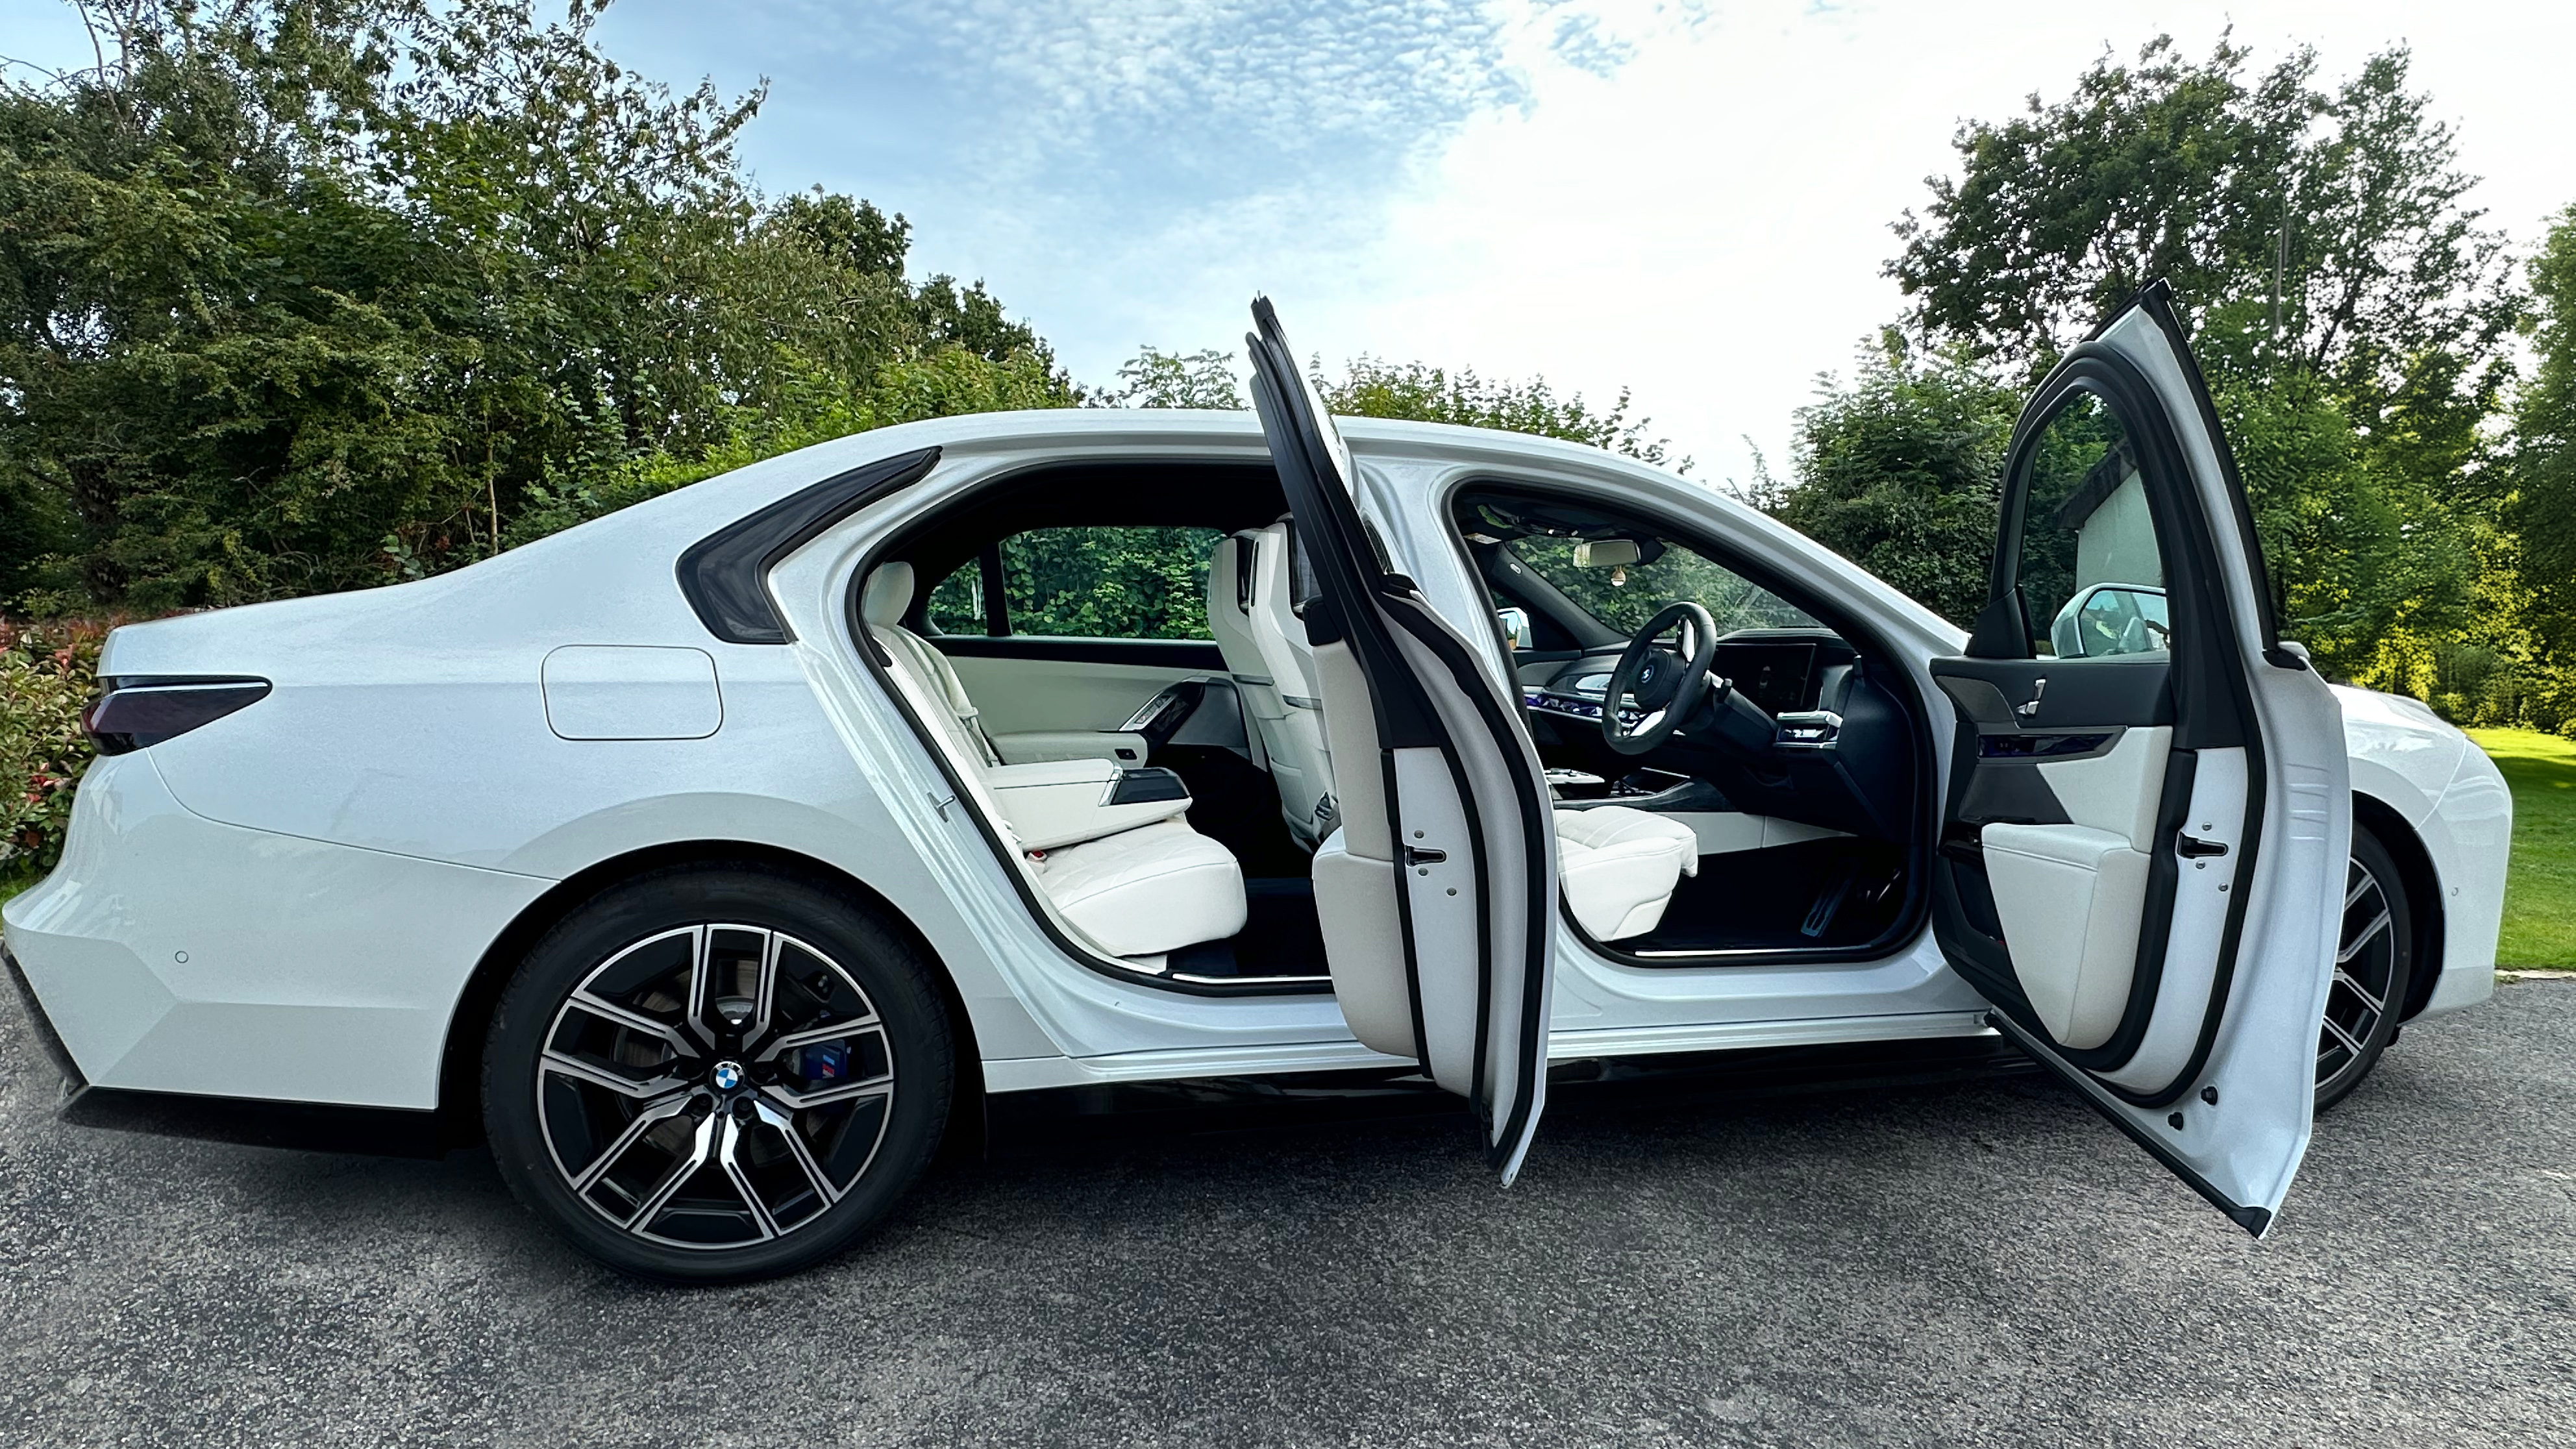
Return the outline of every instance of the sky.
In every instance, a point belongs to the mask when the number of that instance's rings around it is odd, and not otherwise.
[[[2097,1],[2079,5],[1917,0],[977,0],[620,0],[601,27],[610,53],[676,85],[704,76],[735,92],[767,79],[768,99],[741,150],[766,191],[845,190],[902,213],[914,224],[914,271],[981,279],[1049,339],[1078,381],[1105,383],[1139,347],[1240,349],[1251,295],[1271,295],[1296,346],[1333,367],[1360,354],[1532,377],[1605,403],[1623,387],[1711,483],[1748,477],[1757,453],[1785,471],[1795,410],[1903,305],[1881,268],[1898,247],[1889,224],[1926,199],[1925,176],[1953,170],[1955,128],[2063,95],[2091,61],[2166,32],[2197,57],[2229,27],[2262,67],[2309,43],[2330,83],[2394,42],[2412,45],[2415,85],[2457,130],[2465,168],[2486,178],[2470,198],[2523,251],[2576,192],[2564,65],[2576,51],[2576,4],[2569,0]],[[69,58],[80,33],[55,0],[0,0],[0,54]]]

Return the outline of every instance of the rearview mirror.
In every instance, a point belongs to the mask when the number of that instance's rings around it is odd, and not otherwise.
[[[1606,538],[1579,541],[1574,548],[1574,561],[1578,567],[1595,568],[1622,567],[1640,563],[1642,559],[1641,547],[1635,540],[1626,538]]]

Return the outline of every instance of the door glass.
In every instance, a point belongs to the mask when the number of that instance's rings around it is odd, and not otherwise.
[[[940,634],[984,634],[986,627],[982,568],[979,561],[970,560],[934,587],[924,605],[927,619],[933,629]]]
[[[1226,534],[1218,529],[1176,526],[1079,526],[1035,529],[1005,538],[998,546],[1008,635],[1129,639],[1212,639],[1206,619],[1206,591],[1211,553]],[[924,606],[930,624],[942,634],[987,634],[989,615],[981,561],[968,560],[935,586]]]
[[[2100,396],[2080,389],[2049,419],[2031,452],[2018,550],[2018,581],[2034,654],[2085,657],[2162,651],[2167,647],[2164,580],[2157,540],[2129,433],[2114,410]]]

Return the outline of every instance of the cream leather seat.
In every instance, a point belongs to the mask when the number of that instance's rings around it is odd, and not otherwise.
[[[1621,806],[1596,806],[1583,809],[1557,809],[1554,814],[1559,853],[1559,872],[1566,904],[1578,923],[1597,941],[1609,942],[1644,934],[1657,927],[1681,875],[1698,873],[1698,837],[1689,826],[1665,816]]]
[[[1323,700],[1312,649],[1302,621],[1293,611],[1288,521],[1284,520],[1250,534],[1253,575],[1247,589],[1235,574],[1241,556],[1226,557],[1227,587],[1220,592],[1212,566],[1210,605],[1211,624],[1233,675],[1268,682],[1251,686],[1245,697],[1252,701],[1287,826],[1300,844],[1311,848],[1332,829],[1336,816],[1333,776]],[[1243,637],[1231,645],[1213,622],[1221,613],[1240,618]]]
[[[1336,647],[1318,690],[1317,720],[1330,711],[1342,753],[1325,757],[1324,768],[1345,770],[1338,789],[1351,814],[1328,834],[1314,858],[1314,881],[1339,990],[1357,989],[1342,982],[1402,980],[1384,970],[1344,972],[1338,962],[1394,951],[1397,943],[1361,941],[1348,921],[1337,921],[1337,903],[1348,903],[1353,921],[1391,913],[1388,907],[1371,911],[1369,903],[1391,899],[1393,846],[1387,830],[1373,712],[1366,684],[1345,648]],[[1681,876],[1698,873],[1699,837],[1687,824],[1653,813],[1613,804],[1553,811],[1564,906],[1595,941],[1609,942],[1645,934],[1658,926]],[[1284,629],[1264,610],[1267,569],[1253,591],[1252,631],[1267,657]],[[1277,586],[1284,616],[1286,591],[1284,559]],[[1288,615],[1303,645],[1303,623]],[[1284,528],[1261,533],[1263,543]]]
[[[862,611],[872,635],[892,661],[888,671],[935,736],[978,807],[1012,847],[1016,863],[1064,920],[1112,957],[1151,957],[1189,944],[1228,937],[1242,931],[1248,910],[1240,866],[1229,851],[1187,825],[1185,797],[1172,809],[1102,806],[1101,834],[1065,841],[1066,830],[1030,837],[1052,848],[1027,849],[1000,799],[1062,787],[1107,797],[1120,771],[1108,761],[1061,761],[1017,766],[1001,764],[980,725],[974,704],[941,653],[900,624],[916,590],[914,572],[907,562],[879,565],[862,588]],[[1070,779],[1089,767],[1097,778]]]

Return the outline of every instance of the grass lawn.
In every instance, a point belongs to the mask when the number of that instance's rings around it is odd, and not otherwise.
[[[2498,961],[2504,967],[2576,968],[2576,740],[2524,730],[2493,729],[2468,732],[2496,763],[2510,786],[2514,802],[2513,844]]]

